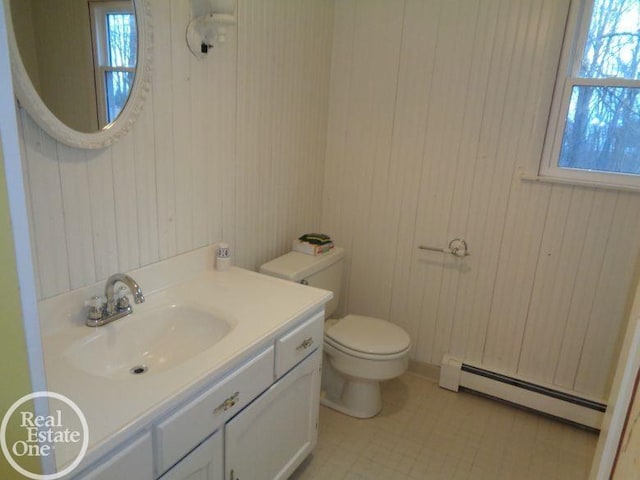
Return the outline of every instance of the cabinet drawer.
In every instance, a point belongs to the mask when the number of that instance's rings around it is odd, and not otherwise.
[[[237,370],[179,410],[170,417],[156,426],[154,430],[154,438],[156,449],[156,476],[160,475],[173,465],[227,420],[234,415],[270,386],[273,380],[274,348],[270,347]]]
[[[324,330],[324,312],[320,312],[301,325],[277,340],[275,345],[276,349],[275,374],[277,379],[280,377],[308,355],[322,345]]]

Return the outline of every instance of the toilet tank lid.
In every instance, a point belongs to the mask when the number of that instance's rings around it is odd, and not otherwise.
[[[344,257],[344,249],[339,247],[335,247],[331,250],[323,254],[315,256],[293,251],[288,253],[262,265],[259,271],[262,273],[292,281],[298,282],[332,265]]]

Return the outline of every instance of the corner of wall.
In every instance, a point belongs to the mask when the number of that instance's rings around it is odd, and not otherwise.
[[[0,390],[0,411],[3,415],[16,400],[31,392],[31,387],[29,367],[20,302],[20,296],[13,240],[11,234],[11,227],[2,146],[0,141],[0,228],[5,234],[0,237],[0,316],[2,320],[0,340],[0,376],[3,380]],[[0,456],[0,477],[4,479],[23,478],[10,467],[3,456]],[[10,422],[6,435],[9,444],[18,434]],[[38,467],[36,457],[32,457],[28,466],[30,471],[37,471]]]

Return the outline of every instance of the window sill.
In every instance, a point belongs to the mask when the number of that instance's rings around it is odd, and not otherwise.
[[[521,172],[520,177],[521,180],[527,182],[534,182],[555,184],[571,186],[575,186],[591,188],[609,190],[623,191],[627,192],[640,193],[640,187],[599,182],[583,180],[561,178],[557,177],[543,176],[526,172]]]

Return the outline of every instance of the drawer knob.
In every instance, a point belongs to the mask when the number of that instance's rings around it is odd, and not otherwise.
[[[216,414],[227,410],[233,407],[238,403],[239,399],[239,392],[235,392],[232,396],[226,399],[212,411]]]
[[[297,351],[304,350],[305,350],[312,346],[314,342],[312,337],[309,337],[305,339],[304,340],[296,349]]]

